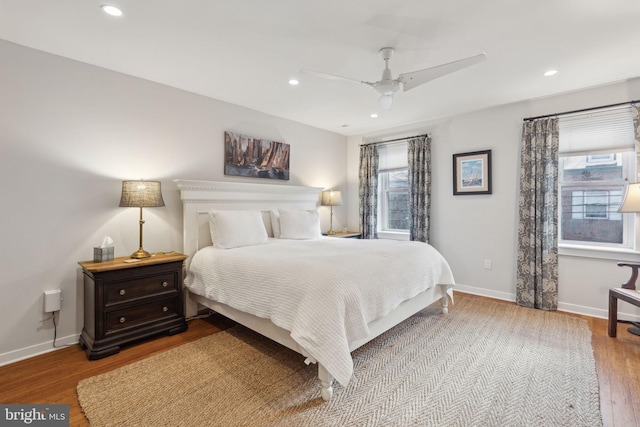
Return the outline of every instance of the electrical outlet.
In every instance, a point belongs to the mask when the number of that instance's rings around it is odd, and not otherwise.
[[[52,290],[44,291],[44,311],[49,313],[59,311],[61,307],[62,296],[61,293],[61,289]]]
[[[492,268],[492,261],[489,259],[485,259],[484,262],[484,269],[489,270],[493,269]]]

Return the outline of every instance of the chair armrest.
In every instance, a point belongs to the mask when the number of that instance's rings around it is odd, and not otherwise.
[[[616,264],[621,267],[629,267],[633,270],[631,276],[628,281],[620,286],[624,289],[629,289],[636,290],[636,281],[638,277],[638,270],[640,267],[640,263],[625,263],[619,262],[621,263]]]

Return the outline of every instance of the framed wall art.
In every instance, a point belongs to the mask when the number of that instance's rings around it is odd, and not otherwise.
[[[491,150],[453,154],[453,195],[459,195],[484,194],[492,194],[491,163]]]
[[[236,133],[225,131],[225,166],[224,171],[225,175],[274,179],[289,180],[290,145],[284,143],[261,138],[257,138]]]

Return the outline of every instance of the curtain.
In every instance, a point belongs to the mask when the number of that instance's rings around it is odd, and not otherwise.
[[[408,140],[408,176],[409,198],[409,222],[410,240],[428,243],[430,235],[431,179],[431,138],[425,135]]]
[[[521,155],[519,210],[516,299],[518,305],[545,310],[556,310],[558,299],[558,185],[559,133],[558,118],[548,118],[531,121],[525,121],[523,125]]]
[[[378,188],[378,148],[373,144],[369,145],[361,145],[360,150],[359,183],[359,201],[360,229],[362,233],[362,238],[367,239],[377,239]]]
[[[635,141],[635,148],[637,164],[637,178],[636,182],[640,182],[640,103],[632,103],[631,106],[633,122]]]

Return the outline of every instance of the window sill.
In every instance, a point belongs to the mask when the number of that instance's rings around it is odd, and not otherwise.
[[[558,246],[558,256],[565,256],[589,258],[623,261],[636,262],[640,261],[640,252],[629,249],[607,248],[591,246],[592,247],[577,245],[567,245],[566,244]]]
[[[380,239],[384,239],[397,240],[408,241],[409,239],[409,233],[407,232],[402,232],[382,231],[378,231],[377,235],[379,240]]]

